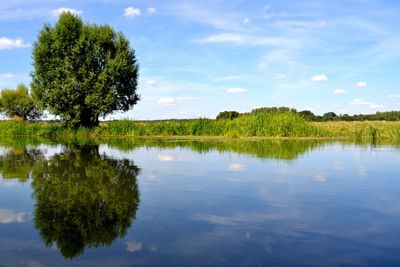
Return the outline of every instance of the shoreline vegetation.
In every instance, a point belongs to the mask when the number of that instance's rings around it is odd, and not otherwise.
[[[311,121],[300,114],[291,110],[265,111],[245,113],[233,118],[206,119],[206,118],[183,120],[143,121],[122,120],[101,122],[98,127],[82,127],[72,128],[61,122],[52,122],[0,121],[0,136],[31,136],[54,137],[108,137],[161,138],[200,139],[244,139],[248,140],[269,139],[312,139],[347,140],[369,142],[400,142],[400,122],[396,121],[338,121],[334,120],[324,121]]]

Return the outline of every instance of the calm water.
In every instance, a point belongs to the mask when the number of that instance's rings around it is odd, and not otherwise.
[[[227,142],[152,141],[111,140],[105,141],[83,140],[16,140],[1,139],[0,144],[0,266],[277,266],[400,266],[400,149],[395,146],[377,146],[299,141]]]

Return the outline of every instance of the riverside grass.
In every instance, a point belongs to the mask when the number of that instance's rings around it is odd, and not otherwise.
[[[6,121],[0,122],[0,136],[97,136],[156,137],[206,137],[229,138],[308,138],[345,139],[361,141],[400,141],[400,122],[371,122],[367,121],[361,122],[311,122],[307,121],[299,115],[292,112],[277,112],[275,113],[265,113],[247,114],[232,120],[223,120],[203,119],[155,121],[138,122],[127,120],[104,122],[99,126],[94,128],[67,128],[60,123],[50,122],[28,122]]]

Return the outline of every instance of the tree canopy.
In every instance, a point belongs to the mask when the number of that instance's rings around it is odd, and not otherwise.
[[[62,14],[53,28],[50,24],[45,24],[38,37],[33,49],[34,69],[32,76],[32,84],[33,94],[43,107],[72,125],[96,126],[100,118],[117,111],[127,111],[137,103],[139,96],[136,92],[139,68],[135,57],[135,53],[128,41],[121,32],[116,32],[111,26],[84,23],[79,16],[67,12]]]
[[[24,120],[31,119],[36,119],[41,116],[41,112],[35,103],[35,102],[29,93],[27,86],[23,84],[19,84],[16,89],[3,89],[0,93],[0,112],[4,114],[9,117],[16,118]]]

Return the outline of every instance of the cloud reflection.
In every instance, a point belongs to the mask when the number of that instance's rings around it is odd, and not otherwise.
[[[12,210],[6,209],[0,209],[0,224],[22,223],[25,222],[28,213],[24,212],[20,212],[18,213]]]
[[[138,252],[142,250],[142,243],[140,242],[133,241],[131,242],[126,242],[127,247],[126,250],[127,251],[133,253]]]
[[[246,170],[246,165],[243,164],[233,163],[229,165],[229,170],[231,171],[238,172],[242,172]]]

